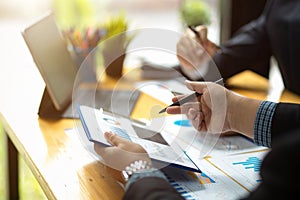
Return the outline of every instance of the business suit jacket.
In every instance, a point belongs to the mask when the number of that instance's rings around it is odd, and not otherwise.
[[[282,75],[284,84],[286,88],[295,93],[300,94],[300,11],[300,0],[269,0],[266,4],[265,8],[261,16],[257,19],[244,26],[237,32],[235,36],[222,46],[222,50],[213,56],[213,60],[217,66],[222,76],[225,80],[233,75],[243,71],[249,69],[265,77],[268,77],[269,71],[269,62],[272,55],[276,58]]]
[[[262,179],[262,183],[252,192],[243,199],[252,200],[265,199],[296,199],[299,194],[300,166],[299,162],[300,158],[300,105],[284,103],[280,103],[276,108],[272,121],[272,149],[265,158],[262,163],[260,172]],[[183,199],[172,187],[168,182],[161,178],[147,177],[140,180],[132,184],[125,194],[123,200],[153,200],[168,199],[172,200]]]

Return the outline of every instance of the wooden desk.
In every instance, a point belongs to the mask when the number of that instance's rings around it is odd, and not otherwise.
[[[10,194],[13,199],[17,199],[17,161],[17,155],[20,154],[24,159],[40,184],[46,195],[50,199],[120,199],[123,193],[122,187],[107,174],[104,167],[101,163],[94,160],[78,142],[74,144],[70,138],[66,135],[64,129],[75,127],[75,121],[70,119],[54,120],[49,120],[41,119],[36,115],[39,103],[39,98],[42,94],[42,89],[35,81],[31,81],[33,76],[38,76],[37,71],[31,70],[34,74],[22,76],[13,88],[6,92],[4,98],[12,100],[5,104],[1,103],[1,112],[0,119],[4,126],[5,132],[8,137],[8,147],[10,162]],[[245,90],[237,89],[237,91],[245,95],[251,96],[255,95],[263,99],[267,95],[262,86],[259,90]],[[139,112],[141,105],[137,104],[132,116],[143,118],[147,117],[144,112]],[[293,97],[293,99],[299,101],[299,97],[287,92],[285,94]],[[158,102],[149,102],[148,98],[148,105],[154,105]],[[249,75],[242,75],[245,78]],[[284,100],[289,97],[283,97]],[[231,79],[234,81],[239,79]],[[142,96],[141,98],[147,98]]]
[[[37,114],[38,109],[44,88],[44,83],[32,61],[29,53],[24,43],[20,42],[17,47],[12,55],[8,52],[7,56],[15,59],[7,61],[7,64],[0,67],[0,89],[1,93],[0,104],[0,120],[8,137],[10,196],[11,199],[18,199],[18,173],[17,169],[18,163],[17,158],[18,154],[22,156],[36,178],[49,199],[120,199],[123,193],[122,187],[112,178],[106,172],[104,167],[100,162],[96,162],[86,151],[80,143],[74,143],[65,133],[65,129],[74,127],[77,121],[68,119],[56,120],[50,120],[40,119]],[[262,99],[266,98],[267,92],[266,82],[253,75],[248,73],[231,80],[231,85],[235,91],[247,96]],[[254,81],[257,85],[253,88],[248,88],[239,87],[239,79],[248,78],[257,79],[261,81]],[[137,105],[134,110],[133,117],[138,118],[145,118],[149,117],[149,113],[144,113],[145,108],[141,109],[141,105]],[[294,102],[300,102],[300,97],[287,92],[285,92],[286,97],[281,97],[285,101],[291,97]],[[148,105],[156,104],[153,99],[148,99]],[[14,37],[22,41],[21,35],[15,33]],[[140,98],[147,98],[143,96]]]
[[[3,124],[4,130],[8,138],[9,166],[10,195],[11,199],[18,199],[18,177],[17,168],[18,164],[17,157],[19,153],[28,165],[31,170],[49,199],[120,199],[123,193],[122,187],[106,172],[105,168],[101,163],[96,161],[83,147],[80,143],[76,143],[64,133],[66,129],[75,127],[78,120],[66,119],[56,120],[42,119],[38,117],[37,113],[44,85],[40,78],[34,78],[40,76],[37,70],[32,65],[32,69],[19,67],[9,70],[5,72],[12,75],[15,71],[20,73],[9,83],[10,87],[6,88],[2,87],[2,94],[6,94],[1,98],[1,109],[0,120]],[[107,78],[103,83],[103,87],[112,87],[114,80]],[[137,76],[132,77],[130,72],[122,82],[133,82]],[[145,111],[140,115],[137,111],[133,111],[145,119]],[[140,98],[146,98],[143,94]]]
[[[73,144],[69,137],[64,132],[65,129],[74,127],[75,123],[73,120],[49,120],[39,119],[37,113],[40,101],[45,85],[34,63],[19,31],[11,26],[11,30],[5,29],[10,33],[6,35],[1,34],[0,41],[8,48],[4,50],[0,49],[2,62],[0,69],[0,90],[1,94],[0,103],[0,121],[3,125],[4,130],[8,140],[7,148],[9,155],[9,191],[10,199],[18,199],[18,155],[22,156],[25,161],[31,170],[49,199],[120,199],[121,195],[123,191],[120,185],[113,180],[110,176],[106,174],[103,167],[99,162],[95,162],[80,144]]]
[[[273,90],[270,90],[271,85],[270,87],[268,80],[265,78],[250,71],[245,71],[239,74],[238,74],[231,78],[227,81],[226,86],[227,87],[236,92],[242,95],[252,98],[263,100],[269,100],[267,96],[271,96],[273,92],[276,93],[276,86],[273,86]],[[281,102],[300,103],[300,95],[293,93],[288,90],[284,89],[278,99],[279,102]]]

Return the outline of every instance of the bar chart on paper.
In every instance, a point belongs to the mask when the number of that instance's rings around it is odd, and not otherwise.
[[[237,166],[243,169],[240,170],[249,170],[253,172],[253,174],[258,175],[256,174],[260,172],[259,171],[261,164],[262,160],[259,158],[255,156],[250,156],[252,157],[248,157],[245,161],[233,162],[232,165]],[[257,182],[261,182],[261,180],[259,177],[255,180],[255,178],[252,180],[254,180]]]
[[[210,161],[212,163],[227,174],[231,174],[229,175],[243,186],[249,191],[250,191],[256,187],[261,181],[260,175],[259,174],[262,161],[268,150],[263,151],[255,152],[233,155],[232,155],[220,158],[221,157],[211,158]]]
[[[169,182],[185,199],[190,200],[197,200],[197,195],[193,192],[196,191],[203,190],[204,186],[203,185],[213,184],[216,182],[215,181],[204,173],[196,173],[188,171],[181,170],[179,171],[176,169],[168,168],[170,169],[164,170],[164,172]]]
[[[246,195],[247,191],[234,181],[219,170],[213,166],[205,160],[202,160],[198,162],[201,167],[202,173],[197,173],[188,171],[177,168],[171,167],[167,167],[162,170],[166,176],[170,184],[187,200],[213,199],[216,200],[235,200],[240,198]]]

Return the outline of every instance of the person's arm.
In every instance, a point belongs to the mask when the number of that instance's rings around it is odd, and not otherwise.
[[[255,142],[269,146],[271,142],[271,133],[276,135],[276,139],[272,141],[272,150],[264,159],[261,168],[262,183],[257,188],[250,192],[248,196],[244,197],[244,200],[261,199],[286,198],[297,196],[297,184],[294,182],[300,178],[298,171],[300,166],[295,163],[295,158],[300,158],[299,144],[300,146],[300,105],[296,104],[280,103],[279,104],[267,101],[258,101],[253,103],[251,99],[239,97],[240,102],[235,102],[237,107],[242,108],[244,112],[250,111],[250,115],[254,120],[255,127],[261,125],[261,129],[257,127],[253,129],[253,119],[249,119],[242,123],[245,125],[249,124],[250,126],[245,129],[241,126],[241,130],[246,131],[250,129],[254,132]],[[151,200],[164,198],[167,199],[182,199],[182,198],[166,180],[159,175],[156,177],[152,176],[148,177],[146,176],[134,181],[128,188],[123,199],[140,199]],[[239,115],[235,115],[235,120],[238,121]],[[294,163],[291,165],[287,165],[287,163]],[[251,112],[252,107],[254,112]],[[136,191],[143,191],[139,193]],[[259,107],[256,109],[253,107]]]
[[[271,137],[272,133],[271,131],[272,121],[276,107],[277,107],[277,103],[268,101],[262,101],[262,102],[257,110],[254,125],[254,142],[259,145],[269,147],[271,147]]]
[[[178,113],[186,114],[189,119],[196,130],[204,132],[215,133],[225,133],[229,131],[233,131],[238,132],[252,138],[254,137],[254,122],[258,108],[262,101],[241,96],[236,94],[222,86],[211,82],[198,82],[186,81],[186,85],[190,90],[195,91],[201,94],[196,101],[186,103],[182,105],[169,107],[166,110],[168,114],[180,114]],[[176,97],[171,100],[176,101],[178,97]]]
[[[205,132],[216,133],[224,133],[228,131],[233,131],[243,134],[248,137],[253,139],[255,143],[262,146],[271,147],[273,142],[285,132],[296,128],[300,128],[300,104],[286,103],[279,103],[259,100],[241,96],[217,84],[210,82],[198,82],[186,81],[186,86],[191,90],[202,94],[193,102],[189,102],[179,106],[168,107],[166,111],[169,114],[186,114],[189,119],[196,130]],[[180,96],[172,98],[173,101],[177,101]]]
[[[147,177],[148,176],[139,179],[130,184],[130,187],[127,188],[124,195],[123,200],[155,200],[162,199],[169,200],[167,199],[174,200],[183,200],[184,198],[168,183],[165,179],[160,177],[156,177],[152,175]]]
[[[109,170],[108,170],[114,178],[125,185],[125,193],[123,197],[124,200],[138,200],[142,199],[145,200],[168,199],[180,200],[184,199],[168,182],[166,176],[158,169],[153,168],[151,160],[145,149],[140,145],[127,140],[113,133],[105,132],[104,135],[106,139],[112,146],[106,146],[96,143],[94,146],[95,151],[101,156],[104,163]]]
[[[175,107],[170,107],[167,109],[167,113],[172,114],[180,114],[178,113],[186,114],[191,121],[196,130],[201,131],[215,133],[225,133],[229,131],[232,131],[240,133],[254,140],[256,144],[268,147],[271,147],[271,129],[273,116],[277,105],[275,102],[263,101],[238,95],[222,86],[209,82],[196,82],[186,81],[186,84],[189,89],[202,94],[197,102],[188,103]],[[177,100],[176,96],[173,101]]]
[[[272,131],[272,141],[275,141],[282,137],[283,134],[285,134],[291,130],[295,129],[300,128],[300,104],[288,103],[279,103],[274,113],[272,120],[271,133]]]
[[[275,142],[285,134],[290,131],[295,129],[300,128],[300,104],[288,103],[276,103],[267,101],[263,101],[259,107],[257,112],[255,121],[254,126],[254,139],[255,143],[263,146],[272,147]]]
[[[296,129],[292,131],[283,131],[279,140],[272,142],[272,148],[270,152],[265,157],[260,168],[260,173],[262,181],[258,187],[253,190],[250,194],[245,197],[244,200],[271,199],[295,199],[299,194],[299,186],[298,181],[300,178],[300,172],[299,174],[300,164],[296,160],[300,158],[300,129]]]
[[[269,71],[269,62],[271,54],[271,49],[267,33],[265,28],[268,13],[272,5],[272,1],[268,1],[262,14],[259,18],[245,25],[229,40],[223,45],[221,47],[222,50],[217,52],[213,57],[213,61],[218,68],[223,78],[226,79],[233,75],[248,69],[266,77],[268,77]]]

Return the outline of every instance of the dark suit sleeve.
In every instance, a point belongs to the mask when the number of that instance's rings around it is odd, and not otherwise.
[[[272,136],[272,146],[274,141],[275,142],[277,141],[276,140],[280,139],[283,134],[285,135],[286,134],[291,130],[295,129],[300,128],[300,104],[284,103],[279,103],[276,108],[272,120],[271,132]]]
[[[123,200],[182,200],[184,199],[167,181],[161,178],[157,177],[145,177],[135,182],[130,186],[126,192],[123,197]]]
[[[280,140],[277,140],[274,144],[271,151],[267,154],[262,163],[260,171],[262,180],[262,183],[244,199],[250,200],[271,199],[297,199],[297,196],[299,196],[300,164],[299,160],[300,158],[300,128],[295,130],[286,132],[285,130],[281,135]]]
[[[271,5],[271,1],[268,1],[264,10],[261,16],[257,19],[249,23],[244,26],[227,42],[220,48],[223,50],[213,56],[213,60],[217,66],[223,78],[226,79],[234,75],[247,69],[251,70],[263,76],[268,77],[269,71],[269,65],[271,54],[270,42],[269,41],[266,29],[266,19]]]

